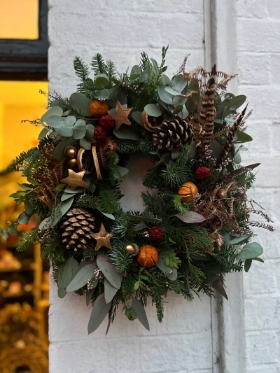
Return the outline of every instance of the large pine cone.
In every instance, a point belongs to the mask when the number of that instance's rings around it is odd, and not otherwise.
[[[155,133],[153,135],[153,139],[154,145],[158,146],[158,149],[162,150],[166,149],[170,151],[177,151],[183,146],[191,143],[193,138],[193,133],[192,128],[187,119],[183,119],[177,116],[176,117],[168,118],[163,121],[161,125],[157,128]]]
[[[61,223],[61,229],[63,230],[62,237],[62,241],[66,246],[67,249],[73,249],[75,252],[79,249],[86,249],[87,244],[92,237],[91,236],[95,227],[94,224],[95,218],[88,210],[81,208],[73,208],[66,213]]]

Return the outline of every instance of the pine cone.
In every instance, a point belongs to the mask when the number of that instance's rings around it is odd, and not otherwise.
[[[193,133],[192,128],[187,119],[183,119],[177,116],[176,117],[168,118],[163,121],[161,125],[157,128],[155,133],[153,135],[153,139],[154,145],[158,146],[158,149],[162,150],[166,149],[170,151],[177,151],[183,146],[192,142],[193,137]]]
[[[66,246],[67,249],[73,249],[75,252],[79,249],[86,249],[87,244],[92,237],[91,236],[95,227],[94,224],[95,218],[88,210],[81,208],[73,208],[66,213],[61,223],[61,229],[63,230],[62,237],[62,241]]]

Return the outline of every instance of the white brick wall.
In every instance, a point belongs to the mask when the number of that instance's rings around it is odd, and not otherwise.
[[[240,93],[247,94],[250,106],[254,111],[249,121],[249,131],[255,138],[246,157],[246,163],[262,162],[258,171],[256,187],[251,195],[270,211],[278,231],[272,234],[259,230],[257,239],[265,248],[265,264],[254,263],[252,271],[244,275],[247,371],[224,367],[220,364],[219,345],[225,341],[224,351],[232,361],[240,359],[237,342],[230,343],[230,336],[236,334],[235,318],[242,317],[242,304],[234,304],[239,289],[232,286],[228,289],[230,298],[224,309],[219,309],[224,318],[222,323],[213,311],[216,306],[206,296],[189,303],[174,295],[168,297],[163,323],[159,324],[156,319],[154,306],[147,307],[151,329],[148,333],[137,321],[130,322],[118,311],[116,322],[111,327],[109,334],[105,337],[105,323],[89,337],[85,332],[91,308],[86,308],[84,299],[70,293],[64,300],[57,299],[55,283],[51,288],[50,329],[50,373],[93,373],[97,372],[170,373],[275,373],[280,371],[279,337],[280,333],[280,259],[278,245],[279,241],[280,161],[279,147],[280,131],[279,67],[280,61],[280,4],[278,0],[228,0],[228,4],[236,4],[237,20],[237,33],[236,46]],[[89,63],[94,53],[101,52],[105,58],[114,60],[119,71],[139,62],[140,52],[144,50],[152,57],[160,59],[162,45],[170,45],[167,61],[170,75],[176,72],[186,54],[191,55],[188,61],[188,68],[204,65],[209,59],[209,45],[204,45],[205,18],[204,9],[210,12],[212,4],[226,4],[219,0],[142,0],[49,0],[49,74],[50,88],[66,96],[75,90],[77,81],[71,64],[76,54]],[[226,35],[218,35],[220,46],[226,39]],[[235,312],[233,320],[227,320],[227,312]],[[217,331],[219,321],[224,330]]]
[[[265,250],[264,256],[265,264],[256,263],[250,272],[244,275],[246,344],[247,358],[247,373],[272,373],[280,371],[280,301],[279,248],[280,192],[279,188],[280,182],[279,172],[280,168],[280,101],[279,97],[280,91],[280,4],[278,0],[269,0],[262,2],[255,0],[237,0],[237,54],[238,70],[240,81],[239,91],[246,94],[253,113],[248,122],[248,131],[255,137],[245,160],[249,163],[262,162],[258,170],[255,191],[251,193],[252,197],[258,200],[265,207],[275,222],[276,231],[272,234],[259,229],[255,232],[259,234],[256,240],[262,244]]]

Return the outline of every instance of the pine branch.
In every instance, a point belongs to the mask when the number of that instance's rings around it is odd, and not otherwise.
[[[39,240],[38,228],[33,228],[23,233],[20,239],[20,241],[17,247],[17,251],[25,251],[29,248],[34,244],[38,242]]]
[[[83,83],[89,76],[89,71],[88,67],[81,59],[81,58],[76,56],[74,60],[74,69],[76,74],[82,81]]]

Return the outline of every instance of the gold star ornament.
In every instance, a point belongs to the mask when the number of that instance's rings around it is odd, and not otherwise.
[[[96,244],[95,251],[97,251],[103,246],[105,246],[107,248],[112,250],[112,246],[110,240],[113,235],[113,233],[110,233],[106,232],[106,230],[103,224],[101,224],[101,227],[99,232],[95,233],[92,234],[92,237],[96,240]]]
[[[128,118],[129,115],[132,109],[133,108],[128,109],[124,109],[120,103],[121,102],[117,101],[116,106],[116,111],[110,115],[114,118],[115,122],[116,129],[117,131],[122,124],[131,125],[131,123]]]
[[[85,175],[85,171],[81,171],[77,173],[70,169],[68,169],[68,175],[66,178],[62,179],[61,180],[62,183],[68,184],[71,188],[73,190],[80,186],[83,187],[87,188],[89,185],[85,182],[83,180],[83,176]]]

